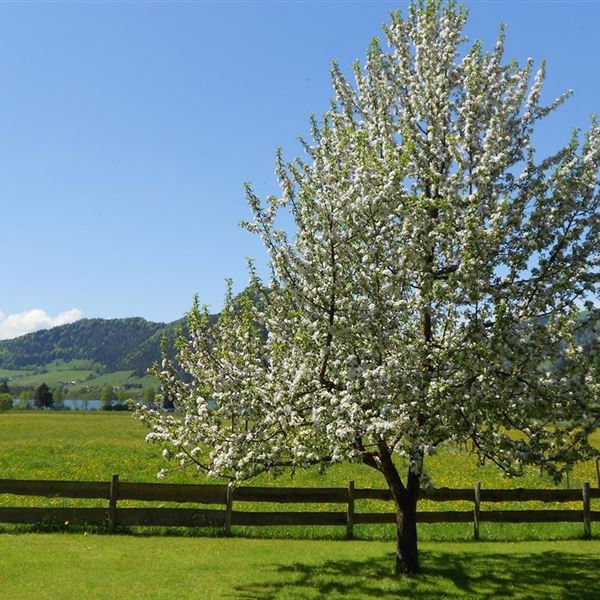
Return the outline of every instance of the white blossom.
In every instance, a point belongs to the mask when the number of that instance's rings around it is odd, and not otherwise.
[[[537,161],[531,136],[536,122],[563,103],[566,94],[547,107],[540,104],[545,65],[533,74],[533,60],[523,66],[504,60],[504,31],[489,52],[479,42],[464,50],[462,30],[467,13],[454,3],[413,2],[405,19],[395,12],[385,30],[387,47],[373,41],[364,67],[355,66],[353,84],[335,64],[332,70],[335,98],[320,122],[312,121],[313,140],[304,144],[308,157],[287,163],[278,151],[277,172],[282,194],[262,202],[247,185],[247,198],[254,217],[245,227],[261,236],[270,259],[272,279],[263,285],[251,267],[251,286],[237,299],[229,291],[219,321],[214,325],[196,302],[189,316],[189,336],[180,338],[176,366],[167,360],[156,372],[180,412],[173,415],[141,408],[138,415],[153,429],[147,439],[170,445],[181,459],[210,474],[241,480],[262,471],[350,460],[361,461],[382,472],[401,511],[417,496],[426,458],[443,442],[470,440],[481,460],[490,460],[509,474],[518,475],[527,464],[541,464],[558,478],[567,465],[593,454],[587,436],[600,422],[599,384],[578,334],[597,317],[593,308],[582,321],[580,306],[587,300],[598,306],[600,274],[600,229],[599,206],[600,128],[594,120],[587,134],[573,135],[561,151]],[[290,213],[296,225],[293,235],[278,227],[278,217]],[[391,458],[396,455],[407,464],[407,476],[402,480]]]

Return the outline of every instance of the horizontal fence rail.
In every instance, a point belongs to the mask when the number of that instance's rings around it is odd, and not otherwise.
[[[0,479],[0,494],[54,498],[108,499],[108,508],[0,507],[0,522],[21,524],[56,523],[107,526],[110,532],[118,526],[170,526],[222,528],[229,535],[232,526],[269,526],[294,525],[317,526],[346,526],[347,538],[352,538],[354,525],[396,523],[395,512],[356,512],[356,502],[360,500],[392,501],[390,490],[357,488],[351,480],[346,488],[255,487],[247,486],[147,483],[121,482],[116,474],[110,482],[21,480]],[[431,488],[421,490],[419,499],[437,502],[462,501],[474,503],[474,510],[434,511],[417,511],[417,521],[421,523],[473,523],[474,539],[479,539],[479,524],[485,522],[508,523],[582,522],[585,537],[591,537],[591,522],[600,520],[600,511],[591,511],[591,499],[600,499],[600,488],[592,488],[585,482],[581,489],[485,489],[478,483],[471,489]],[[315,504],[344,504],[345,511],[255,511],[233,510],[234,503]],[[530,502],[582,502],[581,510],[481,510],[481,503]],[[164,507],[117,507],[120,500],[224,505],[224,509],[207,509]]]

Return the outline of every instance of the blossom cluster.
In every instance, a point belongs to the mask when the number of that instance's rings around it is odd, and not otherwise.
[[[582,350],[580,333],[597,321],[600,275],[600,127],[595,120],[585,134],[574,133],[562,150],[539,161],[532,141],[535,124],[567,99],[568,92],[549,105],[540,104],[546,66],[504,61],[504,30],[490,51],[479,42],[464,50],[465,11],[453,3],[413,2],[405,18],[396,12],[385,29],[386,43],[372,42],[364,65],[355,64],[353,83],[335,63],[332,69],[334,100],[321,121],[312,120],[312,140],[303,142],[308,156],[287,163],[278,151],[276,170],[282,193],[262,201],[248,185],[247,196],[254,218],[245,226],[260,236],[269,255],[273,278],[264,285],[251,268],[251,286],[237,299],[229,292],[220,319],[215,325],[196,303],[189,316],[189,335],[179,339],[177,361],[164,360],[156,371],[179,411],[175,416],[140,408],[139,416],[152,428],[148,438],[174,449],[166,456],[215,474],[239,480],[264,471],[357,459],[382,470],[387,456],[405,457],[416,476],[423,476],[423,458],[443,442],[470,439],[482,459],[489,459],[510,474],[518,474],[526,464],[541,463],[558,478],[566,465],[593,454],[587,436],[600,422],[599,381],[590,359],[598,344],[597,336]],[[295,225],[293,236],[278,225],[281,214],[292,215]]]

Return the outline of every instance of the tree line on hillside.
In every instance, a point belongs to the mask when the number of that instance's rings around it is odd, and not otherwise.
[[[126,389],[114,386],[106,385],[101,388],[88,389],[83,391],[69,390],[59,386],[52,390],[45,382],[34,388],[23,389],[18,394],[8,385],[8,381],[5,379],[0,382],[0,412],[5,412],[13,408],[24,409],[37,409],[70,410],[63,401],[68,400],[82,401],[86,409],[89,401],[100,400],[102,410],[109,411],[119,411],[132,410],[135,403],[141,403],[145,405],[169,411],[173,410],[174,406],[168,395],[162,394],[157,399],[157,392],[153,385],[142,388]]]
[[[129,318],[127,319],[83,319],[74,323],[32,333],[13,339],[0,341],[0,368],[11,369],[19,369],[43,366],[57,360],[89,360],[102,365],[106,371],[133,370],[139,375],[144,374],[153,362],[160,358],[159,343],[161,335],[174,338],[176,324],[153,323],[141,318]]]

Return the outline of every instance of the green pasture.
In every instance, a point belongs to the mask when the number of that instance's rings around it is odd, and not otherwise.
[[[79,360],[65,361],[57,360],[46,364],[43,368],[33,369],[26,369],[12,370],[0,369],[0,378],[8,378],[10,384],[17,385],[22,387],[29,386],[37,386],[44,383],[51,387],[70,384],[73,382],[81,382],[91,377],[95,374],[94,365],[91,361]]]
[[[82,384],[70,386],[71,389],[77,390],[83,387],[101,387],[107,385],[115,387],[127,385],[144,387],[147,386],[157,386],[158,383],[155,377],[149,375],[142,377],[136,376],[134,371],[116,371],[99,375],[85,380]]]
[[[4,565],[0,572],[0,598],[8,600],[70,600],[74,598],[131,600],[186,599],[202,600],[222,598],[275,600],[327,598],[379,599],[496,598],[530,599],[537,598],[597,598],[600,541],[577,542],[461,543],[426,542],[421,545],[421,561],[424,574],[417,577],[398,579],[392,575],[393,549],[389,543],[374,541],[348,541],[275,540],[116,536],[81,534],[0,534],[0,553]]]
[[[0,380],[7,379],[23,377],[31,374],[33,372],[29,370],[6,369],[0,368]]]
[[[85,386],[96,387],[100,387],[106,385],[116,386],[121,385],[126,382],[131,378],[133,371],[114,371],[116,372],[106,373],[90,378],[85,381]],[[71,386],[76,388],[82,386]]]
[[[80,412],[11,411],[0,415],[0,478],[39,479],[109,480],[113,473],[118,473],[122,481],[156,481],[157,470],[170,465],[161,458],[161,447],[144,442],[146,430],[130,413]],[[483,488],[536,487],[554,487],[552,480],[535,469],[530,469],[523,478],[510,480],[491,465],[479,466],[473,454],[449,446],[427,460],[428,469],[435,487],[471,487],[479,480]],[[265,474],[249,483],[256,485],[304,486],[322,487],[327,486],[345,487],[351,478],[357,487],[385,487],[382,477],[372,469],[363,465],[345,463],[333,466],[321,476],[316,469],[301,470],[275,478]],[[489,540],[575,539],[582,536],[582,526],[577,523],[549,524],[500,524],[482,523],[481,538]],[[233,527],[236,535],[267,537],[342,538],[346,531],[340,527],[293,527],[247,528]],[[426,540],[470,540],[473,527],[469,524],[427,524],[420,527],[420,538]],[[11,496],[0,496],[1,505],[80,506],[104,505],[102,500],[48,499]],[[345,510],[342,505],[273,505],[245,503],[236,505],[242,510]],[[393,526],[359,525],[355,527],[355,536],[366,539],[391,539],[394,535]],[[582,508],[580,504],[529,503],[483,504],[482,509]],[[570,478],[570,487],[580,487],[584,480],[596,485],[595,465],[590,462],[576,466]],[[470,510],[473,504],[466,502],[439,503],[421,502],[419,506],[424,510]],[[166,482],[207,482],[192,471],[175,471],[167,476]],[[389,503],[360,500],[355,507],[357,511],[388,511],[392,509]],[[594,500],[592,510],[600,510],[599,501]],[[598,534],[600,527],[594,524],[594,534]],[[211,535],[210,531],[203,530],[202,535]]]
[[[0,369],[0,380],[5,378],[9,380],[9,384],[21,387],[32,387],[45,383],[51,387],[64,386],[73,390],[79,390],[85,387],[120,386],[126,385],[143,387],[157,385],[157,380],[153,376],[147,375],[141,377],[136,375],[133,370],[124,370],[97,374],[100,366],[88,360],[76,360],[66,361],[59,360],[46,364],[43,368],[35,369]]]
[[[73,381],[75,384],[81,384],[89,378],[94,375],[94,371],[90,370],[70,369],[62,369],[58,370],[52,370],[40,373],[29,373],[25,375],[14,375],[11,379],[9,383],[23,387],[34,387],[46,383],[51,389],[59,386],[65,386],[74,387]]]

